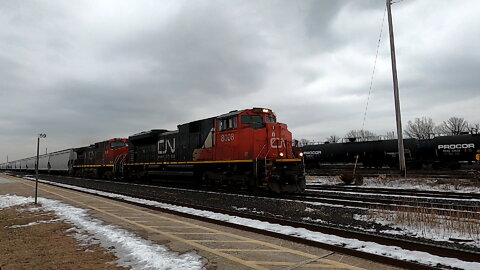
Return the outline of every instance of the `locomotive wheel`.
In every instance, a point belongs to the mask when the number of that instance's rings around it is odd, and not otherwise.
[[[269,181],[268,184],[268,189],[272,192],[276,194],[280,194],[282,190],[280,186],[277,181]]]

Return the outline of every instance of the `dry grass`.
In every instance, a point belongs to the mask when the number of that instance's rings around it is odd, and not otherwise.
[[[423,187],[426,189],[431,188],[441,191],[472,191],[480,189],[480,182],[474,179],[465,179],[449,178],[445,179],[425,178],[412,178],[394,177],[380,174],[378,177],[368,179],[367,184],[372,184],[377,186],[394,187],[403,187],[407,188],[410,187],[414,188]]]
[[[51,213],[36,211],[24,211],[33,205],[28,205],[20,207],[15,207],[4,209],[0,212],[0,266],[2,270],[18,269],[127,269],[127,268],[115,266],[112,262],[116,261],[116,257],[105,249],[98,245],[94,245],[84,246],[71,236],[67,235],[66,230],[72,226],[61,221],[55,221],[56,217]],[[38,221],[49,222],[30,226],[16,227],[13,225],[23,225]]]
[[[395,226],[405,230],[414,230],[420,233],[420,235],[425,237],[430,236],[438,236],[439,238],[455,240],[459,238],[476,242],[480,242],[480,208],[473,212],[461,212],[454,210],[441,210],[432,208],[420,207],[399,207],[393,211],[373,209],[368,212],[368,219],[383,220]]]

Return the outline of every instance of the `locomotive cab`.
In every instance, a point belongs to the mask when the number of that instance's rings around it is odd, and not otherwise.
[[[73,166],[73,173],[78,176],[111,179],[115,178],[119,172],[126,158],[128,150],[127,138],[115,138],[109,140],[96,143],[89,146],[75,149],[77,156]]]
[[[228,160],[253,163],[253,179],[256,181],[255,186],[264,186],[277,193],[286,192],[300,192],[304,190],[305,184],[301,159],[296,159],[292,147],[292,134],[288,130],[286,124],[278,123],[276,119],[276,115],[269,109],[259,108],[248,109],[250,110],[234,111],[220,116],[215,120],[214,160]]]
[[[294,154],[292,150],[292,136],[285,124],[277,123],[275,114],[271,110],[267,109],[253,108],[255,109],[240,111],[233,111],[227,114],[219,116],[215,123],[215,159],[227,160],[248,159],[290,159],[294,158]]]

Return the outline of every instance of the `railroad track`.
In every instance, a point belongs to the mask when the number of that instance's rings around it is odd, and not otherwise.
[[[239,195],[244,198],[239,199],[237,195],[169,188],[107,181],[71,178],[51,176],[42,176],[42,179],[109,192],[172,204],[204,210],[274,223],[299,228],[304,228],[312,231],[370,242],[374,242],[382,245],[397,246],[404,249],[421,251],[440,256],[457,258],[464,261],[471,261],[478,262],[480,257],[480,251],[460,248],[454,248],[442,246],[431,243],[420,242],[375,234],[337,228],[332,226],[310,224],[276,216],[269,216],[232,210],[224,207],[226,202],[239,201],[245,201],[246,195]],[[299,239],[295,237],[282,235],[270,232],[268,233],[262,232],[276,237],[283,238],[344,253],[385,263],[387,263],[411,269],[432,269],[431,267],[362,252],[337,246],[328,245],[304,239]],[[249,196],[249,199],[254,198],[259,205],[264,204],[268,201],[271,203],[273,199]],[[213,203],[206,205],[199,205],[198,201],[209,201],[210,199]],[[273,204],[285,203],[278,199]],[[248,228],[251,230],[261,232],[261,230]],[[240,227],[237,225],[227,224],[229,226]]]
[[[473,168],[454,170],[444,170],[446,169],[438,170],[431,169],[417,170],[407,170],[407,174],[409,177],[422,178],[428,178],[432,177],[444,179],[479,179],[480,175],[478,166]],[[314,176],[335,176],[343,174],[353,175],[354,168],[354,164],[334,165],[325,164],[318,168],[307,169],[307,174]],[[387,168],[364,168],[358,165],[355,170],[355,174],[365,177],[375,177],[379,175],[385,175],[391,177],[400,177],[402,176],[397,169]]]
[[[426,191],[411,189],[385,188],[372,188],[356,186],[338,185],[307,185],[307,190],[316,190],[325,191],[325,190],[345,192],[353,192],[369,194],[373,193],[376,194],[384,194],[389,195],[393,194],[398,195],[402,195],[418,197],[438,198],[459,199],[467,200],[470,199],[476,199],[480,200],[480,193],[468,193],[454,192],[432,191]]]
[[[395,209],[400,206],[425,207],[444,210],[449,212],[454,211],[461,211],[470,212],[478,214],[480,207],[480,194],[468,193],[470,194],[461,194],[449,192],[415,192],[414,190],[390,189],[361,188],[321,186],[307,186],[306,192],[304,197],[311,201],[320,200],[340,200],[351,206],[359,206],[366,203],[370,207],[383,206],[384,209]],[[294,197],[301,199],[301,196]]]
[[[281,198],[298,201],[312,202],[328,204],[348,206],[352,207],[365,208],[371,210],[376,209],[396,211],[415,211],[420,208],[425,208],[434,209],[436,214],[448,216],[467,216],[480,220],[480,206],[474,205],[453,204],[446,202],[433,202],[411,201],[407,201],[390,198],[373,198],[351,197],[347,197],[340,194],[310,194],[308,193],[304,195],[287,195],[281,196]]]

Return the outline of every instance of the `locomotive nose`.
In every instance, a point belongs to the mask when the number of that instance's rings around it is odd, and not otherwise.
[[[291,158],[290,150],[288,148],[290,142],[291,144],[291,133],[287,129],[285,124],[277,123],[268,123],[266,128],[267,130],[267,139],[269,143],[270,149],[269,153],[269,157],[275,159],[284,159]]]

